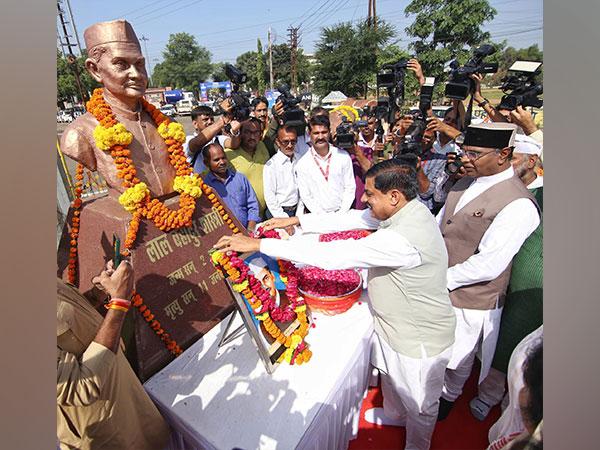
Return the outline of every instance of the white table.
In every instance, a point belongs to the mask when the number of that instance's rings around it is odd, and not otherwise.
[[[308,363],[300,366],[281,364],[271,376],[267,373],[247,332],[219,349],[217,343],[228,320],[222,321],[169,365],[146,382],[144,386],[174,430],[171,449],[281,449],[345,449],[357,433],[360,409],[368,385],[370,346],[373,333],[372,318],[368,309],[367,297],[364,292],[362,298],[346,313],[332,317],[313,313],[316,327],[310,329],[307,340],[314,355]],[[238,314],[236,321],[241,324]]]

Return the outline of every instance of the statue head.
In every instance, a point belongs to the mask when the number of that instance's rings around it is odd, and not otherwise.
[[[147,85],[148,79],[145,66],[145,60],[142,54],[139,42],[131,25],[126,20],[117,20],[113,21],[96,23],[85,30],[84,35],[88,56],[86,63],[86,68],[94,79],[104,85],[105,90],[121,101],[128,104],[135,103],[144,95]]]

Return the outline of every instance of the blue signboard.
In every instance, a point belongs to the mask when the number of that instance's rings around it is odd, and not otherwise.
[[[281,94],[279,91],[275,90],[266,90],[265,93],[265,97],[268,101],[268,108],[271,109],[275,103],[277,98]]]
[[[178,101],[183,99],[183,92],[180,90],[172,90],[168,91],[164,92],[165,101],[168,103],[174,104]]]
[[[218,90],[225,89],[225,95],[228,96],[231,94],[232,86],[230,81],[222,81],[220,82],[205,82],[199,83],[200,91],[200,99],[203,101],[208,101],[208,90],[213,89],[220,89]]]

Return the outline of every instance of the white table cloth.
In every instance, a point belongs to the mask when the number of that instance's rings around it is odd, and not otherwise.
[[[361,405],[368,385],[370,347],[373,334],[372,318],[368,309],[366,292],[348,312],[335,316],[313,314],[315,328],[310,328],[307,340],[313,353],[310,362],[300,366],[281,364],[271,376],[266,372],[249,334],[245,333],[219,349],[217,344],[229,318],[222,321],[169,365],[146,382],[144,386],[174,430],[171,449],[279,449],[346,449],[350,439],[356,437]],[[242,322],[238,314],[232,330]]]

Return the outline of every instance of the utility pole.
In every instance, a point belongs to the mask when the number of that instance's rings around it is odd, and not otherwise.
[[[77,58],[72,48],[76,48],[81,56],[81,50],[78,38],[76,38],[76,43],[71,43],[71,38],[77,35],[74,25],[68,2],[67,4],[68,12],[64,7],[62,0],[57,0],[57,13],[60,26],[57,25],[58,29],[58,40],[69,64],[74,74],[75,79],[78,91],[80,95],[80,100],[83,102],[87,101],[88,97],[82,85],[77,66]],[[67,20],[66,15],[67,11],[72,21]],[[69,31],[69,25],[71,29]]]
[[[377,30],[377,26],[376,7],[376,0],[369,0],[368,11],[368,17],[367,22],[369,26],[369,27],[373,27],[375,31]]]
[[[145,59],[148,65],[148,74],[149,86],[152,85],[151,75],[151,65],[150,61],[148,57],[147,47],[146,42],[150,40],[143,35],[142,35],[140,39],[140,40],[144,42],[144,45]]]
[[[295,92],[297,84],[297,57],[298,39],[298,35],[299,27],[294,27],[290,26],[290,28],[288,28],[290,43],[289,43],[291,51],[291,91]]]
[[[269,63],[270,85],[270,90],[273,91],[274,87],[273,67],[272,62],[272,44],[271,31],[271,27],[269,27],[268,30],[268,43],[269,59]]]

